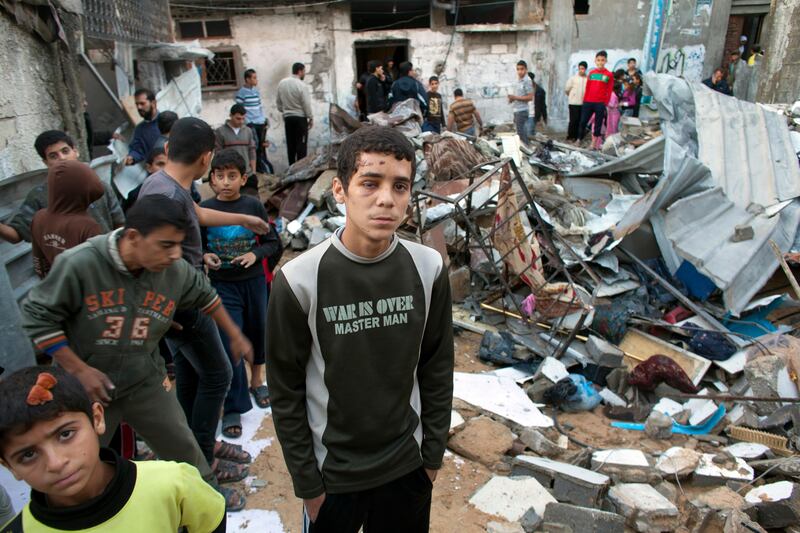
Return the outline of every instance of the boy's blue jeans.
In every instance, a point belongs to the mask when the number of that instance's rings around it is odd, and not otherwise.
[[[214,280],[212,284],[216,289],[226,309],[232,318],[252,344],[254,353],[254,364],[259,365],[265,364],[266,338],[266,322],[268,295],[266,280],[262,275],[251,279],[231,282]],[[249,383],[245,367],[246,363],[243,360],[233,367],[233,375],[230,387],[225,400],[224,413],[245,413],[251,409],[252,405],[249,393]],[[227,353],[230,354],[228,340],[224,332],[220,332],[223,344]]]

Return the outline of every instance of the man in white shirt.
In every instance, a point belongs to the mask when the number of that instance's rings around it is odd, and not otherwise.
[[[580,137],[580,124],[581,112],[587,79],[586,74],[588,65],[585,61],[581,61],[578,66],[578,73],[569,79],[565,88],[565,92],[568,97],[569,113],[569,124],[568,128],[567,141],[577,141]]]
[[[278,86],[276,102],[278,110],[283,114],[284,119],[289,165],[307,156],[308,131],[313,127],[313,118],[308,87],[303,82],[305,74],[305,66],[301,63],[294,63],[292,67],[292,76],[282,79]]]

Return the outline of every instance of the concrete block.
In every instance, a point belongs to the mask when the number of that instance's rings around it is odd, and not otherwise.
[[[647,435],[652,438],[661,440],[668,439],[672,436],[672,430],[673,422],[672,418],[658,411],[652,410],[646,421],[644,430]]]
[[[661,398],[657,404],[653,408],[654,411],[658,411],[667,415],[673,417],[684,410],[684,406],[681,404],[671,399],[667,398]]]
[[[628,525],[643,533],[660,533],[664,531],[674,531],[679,524],[679,513],[677,507],[649,485],[636,483],[625,483],[616,485],[609,490],[608,499],[615,507],[618,513],[624,516]]]
[[[586,350],[592,360],[599,366],[615,368],[623,366],[624,354],[619,348],[607,341],[599,337],[590,334],[585,344]]]
[[[692,502],[696,507],[706,507],[718,511],[723,511],[733,509],[740,510],[744,508],[745,504],[745,499],[738,493],[727,487],[718,487],[711,490],[703,492],[696,497]]]
[[[725,452],[718,454],[703,454],[694,473],[694,481],[698,484],[724,484],[729,481],[752,481],[754,477],[754,470],[743,460],[735,457]]]
[[[529,427],[520,433],[519,438],[526,446],[539,455],[546,457],[556,457],[562,454],[565,450],[542,434],[540,431]]]
[[[593,453],[591,462],[593,470],[613,477],[615,481],[639,483],[648,483],[655,474],[647,457],[641,450],[633,449],[612,449],[598,451]]]
[[[463,266],[451,272],[449,275],[451,290],[451,294],[453,302],[463,302],[470,293],[471,291],[471,273],[469,267]]]
[[[655,467],[656,471],[663,476],[669,479],[673,479],[676,475],[680,478],[685,478],[692,474],[698,466],[700,460],[701,454],[693,450],[680,447],[672,447],[664,452],[657,461]]]
[[[552,503],[547,505],[544,517],[544,527],[557,524],[569,527],[574,533],[624,533],[625,518],[617,514],[595,509],[560,503]]]
[[[533,477],[506,477],[494,476],[468,501],[479,510],[487,514],[500,517],[510,522],[518,522],[532,507],[539,516],[543,516],[547,504],[556,502],[555,498]]]
[[[549,459],[520,455],[512,460],[512,475],[532,475],[544,485],[551,488],[556,499],[562,502],[591,507],[599,507],[611,480],[608,476],[566,463],[555,461]]]
[[[752,489],[745,496],[745,500],[748,504],[755,505],[758,515],[758,523],[763,527],[769,529],[786,527],[800,523],[800,485],[789,481],[780,481]]]
[[[490,52],[493,54],[504,54],[508,53],[508,48],[509,48],[507,44],[492,44],[490,47]]]
[[[539,527],[542,523],[542,517],[538,514],[536,512],[534,508],[530,508],[523,516],[520,520],[520,524],[525,533],[532,533],[538,530]]]
[[[565,365],[560,361],[552,357],[546,357],[537,370],[536,374],[533,376],[535,381],[540,375],[545,377],[554,384],[562,379],[567,378],[569,374]]]
[[[770,449],[769,447],[762,444],[750,442],[739,442],[732,445],[725,447],[724,450],[730,453],[735,457],[747,460],[754,460],[761,459]]]

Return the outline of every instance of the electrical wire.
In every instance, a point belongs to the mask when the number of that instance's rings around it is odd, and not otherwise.
[[[459,0],[453,0],[455,4],[454,16],[453,23],[453,28],[448,46],[441,68],[441,73],[439,74],[444,74],[446,66],[455,36],[458,22],[459,4]]]

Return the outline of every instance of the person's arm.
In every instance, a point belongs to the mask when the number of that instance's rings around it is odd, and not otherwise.
[[[565,86],[565,93],[569,98],[570,93],[572,89],[573,81],[573,77],[570,77],[567,82]]]
[[[479,112],[476,107],[473,114],[477,122],[480,129],[484,128],[483,127],[483,124],[481,116]]]
[[[312,433],[309,424],[306,403],[306,369],[312,351],[312,336],[308,324],[308,318],[283,273],[279,271],[273,283],[267,316],[267,330],[274,333],[267,336],[267,380],[269,384],[274,424],[286,464],[292,479],[294,491],[297,497],[308,500],[322,498],[325,493],[325,486],[314,455]]]
[[[6,224],[0,223],[0,238],[10,243],[15,244],[21,241],[22,239],[17,230],[10,226]]]
[[[232,319],[224,307],[220,298],[207,277],[200,270],[193,267],[184,260],[179,260],[178,265],[178,273],[176,277],[176,282],[183,282],[182,296],[177,304],[177,309],[197,309],[211,318],[216,323],[220,330],[226,334],[229,340],[230,354],[234,364],[238,364],[242,357],[252,364],[253,353],[252,345]]]
[[[104,190],[104,195],[103,200],[105,203],[111,217],[111,228],[114,229],[124,226],[126,220],[124,212],[112,187],[105,182],[102,182]]]
[[[255,216],[236,213],[229,213],[201,207],[195,203],[195,209],[198,219],[200,225],[209,227],[226,226],[243,226],[257,234],[265,234],[269,232],[269,225],[261,219]]]
[[[45,208],[47,199],[45,190],[43,186],[37,186],[30,190],[26,196],[23,202],[8,222],[7,226],[9,229],[3,231],[3,238],[9,242],[13,243],[17,243],[23,240],[31,243],[31,226],[34,215],[41,209]]]
[[[421,404],[421,421],[423,433],[421,451],[424,466],[429,472],[431,479],[435,479],[435,471],[441,468],[449,431],[453,394],[454,351],[452,321],[452,304],[448,270],[442,266],[432,289],[430,308],[421,347],[421,352],[417,372]]]
[[[126,164],[130,165],[142,161],[146,158],[147,154],[145,153],[146,149],[143,132],[142,132],[141,124],[134,129],[133,137],[129,145],[129,150]]]
[[[224,147],[224,141],[223,136],[221,131],[221,128],[217,128],[214,132],[215,142],[215,150],[218,151],[222,150]]]
[[[313,128],[313,114],[311,105],[309,89],[304,85],[302,89],[302,103],[305,115],[309,122],[309,129]]]
[[[67,251],[56,258],[47,277],[31,289],[21,306],[22,326],[25,332],[31,339],[35,347],[53,357],[58,364],[80,380],[92,400],[106,404],[112,400],[108,392],[114,389],[113,383],[103,372],[88,365],[70,348],[64,327],[68,318],[78,316],[85,296],[81,280],[80,268],[75,261],[67,261]]]
[[[276,106],[279,112],[282,114],[284,110],[283,104],[282,93],[283,91],[280,82],[279,84],[276,93]]]
[[[180,529],[186,528],[189,533],[225,533],[226,526],[225,498],[213,487],[204,481],[195,467],[185,463],[173,463],[176,470],[175,474],[171,477],[174,483],[175,493],[174,491],[175,502],[180,511]]]
[[[455,119],[454,114],[452,110],[448,113],[447,124],[447,129],[451,131],[455,131],[454,125],[455,123]]]
[[[271,231],[265,235],[258,236],[258,244],[253,248],[252,252],[255,256],[257,261],[266,259],[271,270],[275,268],[283,252],[283,247],[280,239],[274,231]],[[268,223],[268,213],[262,204],[256,200],[253,202],[257,204],[258,213],[256,214],[263,220]]]

